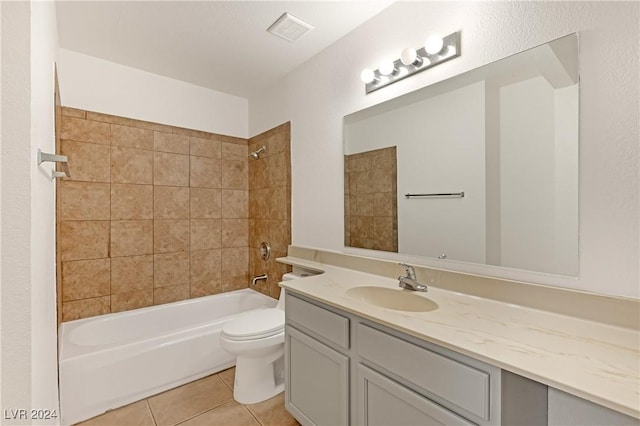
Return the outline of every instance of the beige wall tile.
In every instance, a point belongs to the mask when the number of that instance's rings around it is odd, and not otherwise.
[[[189,283],[184,285],[170,286],[158,288],[154,288],[154,305],[169,303],[187,299],[191,298],[190,297],[190,287]]]
[[[189,220],[154,220],[153,242],[154,252],[159,253],[180,252],[189,250]]]
[[[161,152],[154,152],[153,181],[154,185],[179,186],[189,186],[189,156],[177,154]]]
[[[269,220],[269,241],[273,250],[276,251],[286,253],[291,242],[291,228],[289,220]]]
[[[190,188],[186,187],[154,186],[154,207],[153,211],[155,219],[189,219]]]
[[[191,282],[220,281],[221,275],[221,249],[212,249],[214,250],[191,251],[190,256],[190,266]]]
[[[71,221],[59,223],[59,236],[58,245],[61,255],[61,260],[76,260],[104,258],[109,256],[109,239],[110,221]]]
[[[190,187],[221,188],[222,176],[222,167],[220,159],[191,156],[190,159]]]
[[[153,288],[148,290],[138,290],[130,292],[111,295],[111,312],[118,312],[141,308],[153,305]]]
[[[191,282],[190,296],[191,298],[200,297],[217,294],[221,293],[221,281],[219,277],[218,279],[214,280],[207,281],[201,282]]]
[[[222,163],[222,188],[229,189],[248,189],[248,165],[247,161],[240,161],[224,160]]]
[[[250,223],[250,233],[249,246],[257,248],[263,242],[269,242],[270,238],[270,219],[250,219],[254,222],[252,227]]]
[[[199,138],[195,137],[190,137],[190,154],[194,156],[208,157],[213,158],[221,158],[221,143],[216,140]]]
[[[154,287],[174,286],[181,284],[188,284],[190,281],[190,257],[189,252],[181,252],[177,253],[157,254],[154,257]]]
[[[288,213],[290,210],[287,203],[287,192],[285,187],[275,187],[271,189],[270,196],[267,201],[269,206],[268,210],[270,219],[288,219]]]
[[[392,192],[393,193],[374,193],[373,208],[377,216],[387,216],[391,217],[396,215],[396,207],[397,201],[396,194]]]
[[[249,190],[234,190],[222,189],[222,218],[249,218]]]
[[[84,110],[68,107],[62,107],[61,110],[61,114],[64,116],[80,118],[86,118],[86,111]]]
[[[154,189],[152,185],[122,184],[114,184],[111,185],[111,220],[153,219],[153,205]]]
[[[110,216],[109,209],[110,200],[109,195],[109,184],[105,183],[93,183],[62,180],[58,182],[58,216],[60,220],[109,220]]]
[[[249,287],[249,249],[246,247],[239,247],[237,248],[223,248],[221,253],[222,257],[222,268],[221,272],[222,280],[222,287],[223,291],[231,291],[236,289]]]
[[[107,257],[103,259],[96,259],[66,262],[62,262],[62,300],[65,301],[92,298],[109,295],[110,290],[110,261]]]
[[[248,219],[222,219],[222,247],[247,247],[249,238],[248,223]]]
[[[267,167],[267,159],[261,159],[259,160],[250,160],[248,165],[249,169],[249,186],[251,190],[269,188],[269,181]]]
[[[111,144],[118,146],[149,150],[153,150],[154,144],[153,132],[151,130],[134,127],[111,124]]]
[[[131,148],[111,147],[111,182],[116,183],[153,184],[153,151],[142,150]]]
[[[222,247],[221,243],[222,239],[221,234],[221,219],[191,219],[190,228],[190,250],[205,250],[218,248]]]
[[[290,168],[288,153],[280,153],[271,156],[266,160],[267,168],[267,179],[269,187],[284,186],[287,184],[287,180],[288,168]]]
[[[111,221],[111,248],[110,252],[112,257],[133,256],[138,255],[153,254],[153,240],[154,232],[152,220],[128,220],[126,221]]]
[[[227,160],[248,161],[249,156],[248,147],[245,145],[241,145],[233,143],[228,143],[224,142],[221,145],[222,158]]]
[[[127,293],[133,291],[153,288],[154,282],[154,257],[150,255],[138,256],[111,258],[111,294]]]
[[[79,142],[68,140],[62,140],[60,150],[61,154],[68,157],[68,165],[71,178],[66,180],[101,182],[110,182],[111,170],[110,160],[111,148],[107,145],[100,145],[91,143]]]
[[[222,191],[219,189],[197,188],[190,188],[190,218],[221,218],[221,197]]]
[[[356,210],[354,213],[355,215],[364,216],[374,216],[374,202],[375,194],[371,193],[367,193],[365,194],[355,194],[356,206]]]
[[[189,136],[187,136],[155,131],[154,134],[154,150],[157,151],[188,155],[190,150]]]
[[[393,175],[391,169],[373,169],[371,172],[371,184],[372,192],[393,192],[395,185],[395,175]]]
[[[249,190],[249,217],[259,219],[270,219],[270,202],[272,193],[272,189],[266,188],[268,189]]]
[[[106,314],[110,312],[110,296],[104,296],[102,297],[94,298],[71,301],[62,303],[62,321],[64,322],[89,317]]]
[[[110,145],[110,125],[106,123],[77,118],[63,115],[61,121],[61,130],[60,135],[61,139],[67,139],[77,141],[88,142]]]

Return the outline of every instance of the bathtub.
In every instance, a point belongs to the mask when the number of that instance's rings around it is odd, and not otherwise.
[[[235,365],[235,358],[220,347],[219,334],[225,323],[245,311],[275,307],[278,301],[248,288],[231,292],[167,304],[67,322],[60,325],[59,342],[59,372],[60,402],[63,425],[69,425],[95,416],[108,410],[122,406]]]

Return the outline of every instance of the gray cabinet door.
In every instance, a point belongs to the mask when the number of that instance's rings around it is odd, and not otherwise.
[[[308,336],[291,326],[287,326],[285,342],[285,375],[286,379],[285,396],[285,406],[302,425],[329,425],[336,426],[349,424],[349,358]]]
[[[428,399],[410,390],[390,379],[360,364],[357,368],[357,418],[358,424],[369,426],[409,426],[422,425],[426,426],[435,425],[469,425],[473,424],[447,410]]]

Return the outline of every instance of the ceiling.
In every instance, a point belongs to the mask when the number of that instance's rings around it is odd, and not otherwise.
[[[56,1],[60,47],[117,63],[241,97],[248,98],[277,81],[316,54],[391,4],[392,0],[371,1],[125,1]],[[312,25],[314,29],[292,43],[268,33],[266,29],[285,11]]]

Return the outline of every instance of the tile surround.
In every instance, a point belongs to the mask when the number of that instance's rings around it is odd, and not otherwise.
[[[256,257],[260,241],[269,241],[273,248],[272,258],[286,255],[286,248],[290,241],[290,182],[289,123],[282,125],[250,140],[180,128],[72,108],[62,107],[58,151],[69,156],[70,179],[59,180],[57,200],[59,283],[60,291],[59,304],[60,320],[65,321],[224,292],[247,287],[252,276],[267,273],[270,279],[255,288],[275,297],[279,295],[278,279],[288,268],[271,260],[266,263]],[[248,152],[264,144],[269,150],[259,161],[249,160]]]
[[[345,156],[345,177],[344,181],[345,189],[345,246],[380,250],[392,252],[397,252],[398,248],[397,235],[397,199],[396,176],[397,172],[396,155],[396,147],[389,147]]]
[[[280,292],[279,281],[282,274],[292,270],[288,266],[275,262],[275,258],[285,256],[287,247],[291,242],[291,208],[290,123],[286,123],[254,137],[249,140],[249,153],[265,145],[266,151],[256,160],[250,160],[248,164],[249,212],[248,230],[250,277],[267,274],[268,279],[257,283],[255,289],[278,299]],[[272,250],[270,259],[265,262],[259,256],[259,246],[262,241],[270,243]]]

